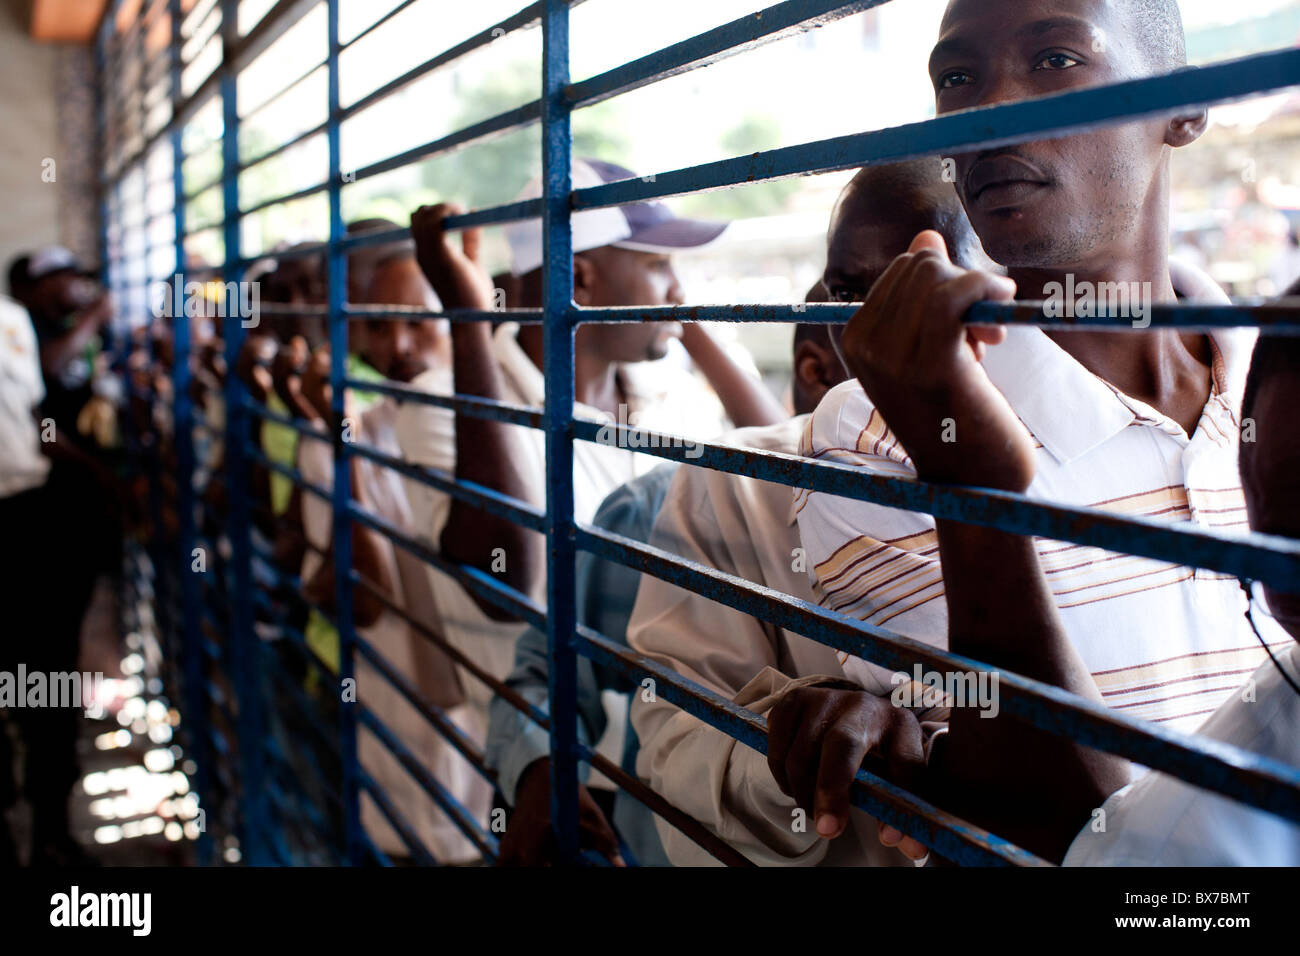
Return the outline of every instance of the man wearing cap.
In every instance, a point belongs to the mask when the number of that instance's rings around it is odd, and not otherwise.
[[[770,424],[786,415],[757,379],[731,362],[711,339],[700,350],[712,363],[699,362],[718,397],[679,367],[653,361],[666,356],[671,338],[683,337],[682,327],[674,322],[582,326],[575,335],[575,415],[617,421],[700,440],[722,431],[724,412],[739,424]],[[671,250],[701,246],[717,237],[726,225],[679,219],[660,204],[579,212],[573,218],[574,300],[583,307],[657,306],[681,303],[683,295],[669,258]],[[396,429],[406,459],[542,507],[546,497],[544,436],[540,431],[452,413],[445,409],[408,401],[400,408]],[[428,487],[410,481],[408,491],[416,523],[439,544],[446,559],[481,570],[539,600],[545,583],[541,536]],[[452,325],[453,370],[431,369],[410,382],[414,388],[445,395],[453,392],[533,407],[544,405],[542,329],[464,321]],[[445,308],[493,309],[495,288],[478,261],[479,230],[466,230],[461,250],[451,244],[441,222],[455,207],[441,205],[419,209],[411,219],[419,261]],[[502,680],[511,672],[516,641],[526,626],[466,590],[455,580],[431,568],[430,573],[448,639],[490,673]],[[626,448],[577,442],[574,449],[575,518],[589,522],[606,495],[659,461]],[[541,226],[536,222],[511,227],[508,236],[523,306],[541,303]],[[574,185],[580,188],[635,175],[605,162],[574,161]],[[486,712],[493,692],[467,675],[466,695]],[[608,738],[600,748],[617,762],[622,742]],[[625,717],[615,713],[609,723],[621,735]],[[540,182],[533,182],[522,198],[538,195]]]
[[[43,410],[55,423],[58,430],[72,436],[77,434],[77,417],[91,399],[95,364],[101,348],[100,333],[111,316],[110,299],[99,284],[82,274],[72,253],[62,246],[49,246],[13,261],[9,273],[10,293],[29,311],[40,347],[40,359],[47,390]]]

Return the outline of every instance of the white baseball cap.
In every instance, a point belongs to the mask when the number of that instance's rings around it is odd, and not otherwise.
[[[62,246],[52,245],[40,249],[30,255],[27,270],[29,280],[34,282],[56,272],[69,269],[74,270],[78,269],[76,259],[72,252]]]
[[[727,227],[728,223],[679,218],[661,202],[653,201],[578,211],[571,216],[573,249],[575,253],[610,245],[646,252],[667,252],[703,246],[717,238]],[[543,237],[540,219],[508,224],[506,231],[512,257],[512,273],[517,276],[527,274],[543,264]],[[621,166],[594,159],[574,159],[572,166],[572,184],[574,189],[590,188],[612,182],[637,178],[637,174]],[[540,176],[529,183],[519,195],[519,201],[541,196],[541,180]]]

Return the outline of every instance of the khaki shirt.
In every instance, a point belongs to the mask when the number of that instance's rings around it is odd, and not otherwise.
[[[641,779],[759,865],[911,865],[899,854],[878,844],[875,822],[862,811],[852,810],[848,830],[834,842],[818,838],[813,824],[777,786],[761,754],[661,698],[649,703],[636,693],[630,714],[641,744],[637,767]],[[845,676],[835,650],[648,575],[643,576],[628,631],[629,644],[636,650],[763,716],[792,684]],[[702,468],[680,466],[662,507],[651,543],[683,557],[808,601],[813,600],[795,523],[791,488]],[[794,454],[806,420],[804,416],[772,427],[738,430],[722,440],[726,444]],[[716,860],[672,827],[657,821],[668,857],[677,865],[716,865]]]

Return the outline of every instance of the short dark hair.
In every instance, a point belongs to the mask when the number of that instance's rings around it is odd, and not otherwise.
[[[1125,0],[1128,14],[1135,27],[1134,38],[1138,50],[1145,51],[1157,72],[1170,72],[1187,66],[1186,38],[1180,9],[1177,0]]]

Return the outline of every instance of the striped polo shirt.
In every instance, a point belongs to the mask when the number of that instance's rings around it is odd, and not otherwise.
[[[1115,513],[1236,532],[1249,528],[1237,467],[1241,394],[1254,340],[1252,330],[1232,330],[1211,336],[1213,389],[1190,439],[1179,424],[1092,374],[1037,328],[1011,328],[1004,344],[989,348],[983,366],[1035,440],[1037,472],[1028,496],[1049,502],[1092,507]],[[1264,653],[1245,619],[1246,597],[1232,576],[1042,538],[1037,540],[1040,560],[1067,629],[1109,707],[1179,730],[1192,732],[1264,661]],[[947,610],[934,521],[929,516],[798,489],[793,503],[816,597],[827,608],[937,646],[947,646]],[[915,477],[913,464],[855,379],[828,392],[806,427],[799,449],[804,456],[860,466],[887,475]],[[846,674],[879,694],[893,689],[890,671],[843,654]],[[1271,621],[1260,622],[1269,643],[1283,649],[1291,640]]]

